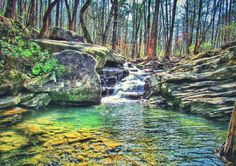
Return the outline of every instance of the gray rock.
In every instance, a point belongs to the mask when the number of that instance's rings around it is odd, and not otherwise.
[[[58,27],[52,27],[49,31],[49,38],[52,39],[58,40],[73,41],[83,42],[84,44],[84,38],[81,36],[80,36],[73,31],[68,31],[62,28]]]
[[[36,96],[31,99],[23,103],[20,104],[23,106],[29,108],[35,108],[40,109],[45,107],[49,104],[51,100],[50,96],[46,93],[44,93],[40,94],[34,95]]]
[[[204,52],[197,55],[194,55],[188,59],[183,60],[178,64],[170,69],[168,69],[163,72],[156,73],[146,80],[145,89],[147,98],[149,98],[149,105],[159,105],[159,100],[152,100],[159,96],[164,98],[168,104],[166,105],[172,105],[172,108],[176,110],[188,112],[206,117],[215,120],[225,121],[229,120],[232,110],[233,105],[236,99],[236,89],[235,91],[236,83],[236,56],[235,51],[236,46],[224,49],[218,49]]]
[[[98,74],[96,73],[95,69],[96,63],[95,59],[91,56],[87,54],[72,50],[66,50],[52,55],[57,59],[60,64],[65,66],[66,72],[60,76],[56,80],[55,75],[47,75],[38,77],[32,80],[26,82],[24,86],[27,89],[32,92],[40,93],[44,92],[49,94],[52,100],[52,103],[58,105],[91,105],[100,103],[101,99],[101,94],[102,90],[100,78]]]
[[[20,103],[20,97],[18,96],[6,96],[8,97],[1,98],[0,101],[0,110],[2,108],[6,108],[10,107],[15,106],[19,103]]]
[[[96,59],[97,63],[96,68],[102,68],[106,65],[107,66],[118,66],[124,64],[126,60],[123,56],[105,47],[97,45],[94,45],[86,43],[77,42],[73,41],[64,41],[54,40],[42,39],[40,40],[33,40],[36,42],[44,49],[46,49],[50,52],[48,53],[53,53],[58,52],[69,49],[74,50],[80,51],[84,53],[86,53],[93,56]]]

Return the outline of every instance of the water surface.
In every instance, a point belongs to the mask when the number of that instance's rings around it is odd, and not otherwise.
[[[116,103],[108,103],[98,106],[82,108],[48,108],[44,111],[34,111],[25,116],[24,121],[12,127],[1,129],[0,140],[0,148],[1,152],[0,159],[0,165],[64,165],[68,164],[85,165],[164,165],[225,165],[215,154],[216,149],[220,148],[225,138],[227,126],[221,123],[212,122],[202,118],[168,110],[146,108],[143,104],[136,102],[118,102]]]

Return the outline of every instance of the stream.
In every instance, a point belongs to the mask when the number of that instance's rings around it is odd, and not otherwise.
[[[4,153],[0,153],[0,165],[46,165],[50,166],[63,165],[146,165],[157,165],[206,166],[216,166],[225,164],[216,156],[216,150],[220,148],[225,139],[227,127],[224,123],[214,122],[195,116],[169,110],[147,107],[142,101],[142,96],[144,93],[144,79],[149,75],[128,64],[125,68],[130,72],[126,77],[122,78],[122,70],[111,68],[104,69],[106,75],[117,75],[117,77],[111,79],[112,85],[108,84],[109,80],[104,81],[104,95],[101,105],[81,108],[64,108],[50,107],[43,111],[33,111],[25,116],[23,122],[7,128],[0,128],[0,150]]]

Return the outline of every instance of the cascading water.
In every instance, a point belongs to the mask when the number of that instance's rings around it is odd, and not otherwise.
[[[107,80],[108,81],[103,81],[103,88],[106,91],[102,94],[105,94],[102,100],[103,103],[112,102],[119,102],[123,101],[132,100],[134,101],[142,98],[145,92],[144,89],[145,81],[144,83],[146,76],[147,78],[148,74],[139,69],[134,65],[131,63],[126,63],[123,65],[123,69],[113,68],[105,68],[103,71],[103,80]],[[114,78],[115,77],[113,84],[108,84],[109,80],[110,79],[112,74]],[[120,73],[124,73],[125,71],[126,75]],[[126,74],[129,73],[128,75]]]

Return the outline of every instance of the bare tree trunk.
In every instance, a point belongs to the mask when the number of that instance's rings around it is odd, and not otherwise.
[[[145,50],[145,55],[147,55],[149,45],[150,39],[150,33],[151,19],[150,13],[151,7],[151,0],[148,1],[148,4],[147,9],[148,7],[147,11],[148,9],[147,19],[146,34],[146,50],[145,48],[146,52]]]
[[[36,0],[31,0],[29,14],[27,25],[27,27],[34,28],[36,23],[36,19],[37,21],[36,16]]]
[[[113,5],[115,6],[114,9],[114,15],[113,28],[112,43],[112,49],[115,50],[116,50],[117,34],[118,19],[118,0],[114,0]]]
[[[108,19],[104,32],[102,36],[102,45],[105,46],[106,45],[107,37],[111,24],[112,19],[115,6],[114,7],[113,3],[109,14]]]
[[[52,13],[51,11],[49,15],[48,18],[48,26],[50,27],[52,24],[52,14],[51,13]],[[51,0],[48,0],[48,9],[50,4],[51,4]]]
[[[11,19],[15,18],[16,10],[16,0],[8,0],[7,3],[6,11],[4,15],[5,15],[5,17],[9,18],[13,18]]]
[[[39,27],[41,27],[43,19],[43,0],[40,0],[40,4],[39,15]]]
[[[177,4],[177,0],[174,0],[174,3],[172,11],[172,21],[171,26],[170,33],[166,48],[165,55],[168,60],[169,58],[169,57],[172,53],[172,44],[173,36],[174,26],[176,11]]]
[[[154,14],[152,28],[151,33],[151,37],[149,39],[147,52],[147,56],[146,54],[148,60],[149,60],[153,59],[156,55],[157,39],[157,34],[158,18],[159,8],[160,4],[160,0],[156,0],[155,3],[155,12]]]
[[[83,16],[86,10],[89,6],[92,1],[93,0],[87,0],[81,9],[80,14],[80,19],[81,27],[83,31],[84,36],[86,39],[88,43],[93,43],[89,33],[86,27]]]
[[[58,27],[59,26],[60,16],[60,0],[59,0],[56,6],[56,26]]]
[[[136,32],[138,31],[137,28],[137,16],[135,0],[133,0],[132,9],[133,7],[132,11],[133,9],[132,14],[132,23],[133,25],[132,30],[131,45],[131,57],[134,58],[136,43]]]
[[[64,18],[63,9],[63,0],[61,0],[60,5],[60,14],[61,12],[60,17],[60,27],[63,27],[63,16]]]
[[[47,11],[45,13],[43,20],[43,27],[41,29],[40,34],[40,38],[44,38],[48,31],[49,21],[49,15],[50,15],[52,10],[58,2],[60,0],[54,0],[53,2],[49,4]]]
[[[68,29],[71,30],[75,31],[76,29],[75,23],[76,19],[77,13],[79,2],[79,0],[75,0],[75,2],[74,7],[72,12],[71,13],[70,7],[68,1],[69,0],[65,0],[65,4],[67,9],[68,16],[68,20],[69,24],[68,25]]]
[[[196,38],[194,50],[194,54],[200,53],[199,52],[200,42],[200,34],[201,36],[200,32],[201,22],[202,8],[202,0],[199,0],[199,4],[198,15],[198,20],[197,25]]]

